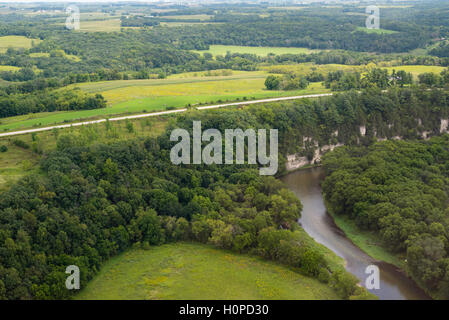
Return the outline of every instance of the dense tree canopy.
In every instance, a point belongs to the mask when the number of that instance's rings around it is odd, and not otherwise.
[[[440,298],[448,299],[449,295],[449,237],[449,209],[448,205],[449,165],[449,135],[427,141],[415,142],[390,141],[375,144],[369,147],[343,147],[325,156],[324,163],[327,177],[322,187],[330,209],[337,215],[346,215],[355,221],[360,228],[373,231],[380,236],[386,247],[395,252],[406,253],[407,261],[407,270],[417,282]]]

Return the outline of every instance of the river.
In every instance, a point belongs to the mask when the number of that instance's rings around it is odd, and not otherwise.
[[[417,285],[395,266],[382,262],[376,261],[366,254],[349,240],[344,234],[335,224],[332,218],[327,212],[323,199],[321,191],[321,183],[324,178],[324,171],[321,167],[312,169],[302,170],[291,173],[285,176],[281,179],[296,195],[301,201],[303,205],[303,209],[302,216],[299,222],[307,233],[318,242],[326,246],[346,261],[346,269],[360,279],[363,286],[366,279],[369,275],[365,274],[366,267],[370,265],[377,265],[380,270],[380,289],[376,290],[369,290],[383,300],[407,300],[430,299]]]

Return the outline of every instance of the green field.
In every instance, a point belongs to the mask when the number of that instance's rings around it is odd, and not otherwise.
[[[353,32],[360,31],[370,34],[372,33],[381,34],[393,34],[398,32],[396,31],[379,28],[380,29],[369,29],[365,27],[359,27]]]
[[[82,300],[90,300],[103,299],[107,300],[124,299],[171,299],[175,300],[184,299],[230,299],[286,299],[290,300],[321,299],[339,299],[332,289],[316,280],[302,275],[278,264],[247,255],[241,255],[217,249],[206,245],[187,243],[178,243],[149,248],[151,250],[130,250],[106,262],[101,271],[75,298]]]
[[[81,20],[80,25],[80,31],[85,32],[116,32],[120,31],[121,27],[121,23],[120,19],[110,19],[106,20],[96,20],[88,21],[90,20],[85,21]]]
[[[393,69],[397,71],[402,70],[408,72],[410,72],[415,78],[415,80],[417,80],[418,75],[424,73],[435,73],[440,74],[443,70],[447,69],[447,68],[439,66],[434,66],[414,65],[409,65],[405,66],[398,66],[385,68],[387,69],[391,72]]]
[[[119,32],[121,29],[121,20],[116,18],[111,19],[90,20],[86,20],[80,19],[80,27],[79,31],[82,32]],[[65,25],[65,23],[55,23],[55,25]]]
[[[286,73],[293,72],[305,75],[314,72],[320,73],[326,76],[329,72],[333,72],[339,70],[347,72],[362,72],[366,70],[366,65],[351,65],[333,64],[319,65],[312,63],[302,63],[300,64],[289,64],[269,66],[263,66],[262,69],[270,73],[277,73],[282,74]]]
[[[7,71],[17,71],[21,69],[21,68],[14,66],[0,65],[0,72]]]
[[[28,49],[32,47],[33,42],[36,44],[40,42],[40,40],[38,39],[32,39],[22,36],[2,36],[4,37],[0,37],[0,52],[6,52],[7,49],[11,47],[12,48],[23,48]]]
[[[121,114],[149,112],[164,110],[168,108],[181,108],[189,104],[194,105],[203,104],[214,104],[235,101],[244,97],[248,100],[275,97],[321,93],[328,92],[320,83],[312,83],[306,90],[284,91],[266,91],[263,84],[268,73],[262,72],[248,72],[229,76],[181,78],[158,79],[152,80],[130,80],[89,83],[77,85],[81,89],[91,93],[101,93],[108,102],[108,107],[103,109],[61,112],[49,112],[25,115],[1,119],[0,132],[7,130],[18,130],[26,128],[51,125],[66,122],[77,121],[82,119],[101,118]]]
[[[10,185],[31,172],[36,166],[37,162],[36,155],[30,150],[26,150],[13,145],[6,140],[0,141],[0,146],[4,145],[8,147],[8,152],[0,152],[0,192],[4,190],[10,186]]]
[[[205,52],[208,52],[215,56],[218,55],[226,55],[227,52],[236,53],[240,53],[255,54],[259,56],[265,56],[270,53],[273,53],[277,55],[284,54],[307,54],[318,51],[316,50],[312,50],[305,48],[278,47],[258,47],[238,46],[216,45],[211,45],[209,49],[210,50],[194,51],[201,54]]]
[[[186,20],[194,20],[192,19],[199,20],[203,20],[201,21],[210,20],[213,16],[214,15],[201,14],[197,14],[195,15],[172,15],[162,16],[162,18],[167,19]]]

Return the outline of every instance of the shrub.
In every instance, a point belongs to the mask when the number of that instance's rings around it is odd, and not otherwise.
[[[25,149],[29,149],[30,147],[27,143],[22,140],[18,139],[16,139],[11,142],[18,147]]]

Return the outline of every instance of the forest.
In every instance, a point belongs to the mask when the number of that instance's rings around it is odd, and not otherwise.
[[[367,147],[343,147],[325,156],[323,163],[327,177],[323,185],[323,190],[330,210],[337,215],[344,215],[355,221],[362,230],[369,230],[379,234],[384,246],[396,253],[406,253],[406,269],[416,282],[440,298],[449,299],[449,244],[448,240],[449,224],[448,215],[449,139],[447,135],[442,137],[436,137],[426,141],[392,141],[377,143]]]
[[[132,246],[145,248],[181,240],[196,241],[239,252],[248,252],[297,268],[301,273],[318,279],[334,288],[342,298],[362,299],[371,297],[366,291],[356,285],[358,281],[352,275],[340,270],[332,270],[324,256],[295,232],[302,207],[300,201],[276,179],[261,177],[253,166],[204,166],[182,167],[173,165],[169,159],[170,141],[168,132],[157,138],[138,139],[119,143],[83,145],[87,141],[68,134],[59,135],[56,150],[45,156],[40,165],[43,174],[31,175],[0,195],[0,241],[5,244],[0,249],[0,294],[2,299],[70,299],[70,293],[64,286],[66,264],[76,264],[83,270],[81,281],[83,285],[96,274],[104,261]],[[241,115],[235,111],[225,115],[234,124]],[[249,126],[256,118],[248,114],[242,121]],[[177,125],[192,124],[189,117],[179,119]],[[206,127],[212,125],[214,120],[205,118]],[[193,118],[203,117],[194,113]]]
[[[39,299],[70,298],[70,293],[64,288],[65,266],[76,263],[83,270],[82,283],[86,282],[96,274],[104,261],[132,246],[146,247],[182,240],[198,241],[238,252],[248,252],[298,268],[301,273],[317,278],[335,288],[342,298],[360,299],[371,297],[357,285],[358,280],[347,273],[332,269],[324,256],[309,245],[306,239],[298,240],[296,219],[301,215],[302,203],[274,177],[260,177],[256,166],[240,165],[224,166],[175,166],[168,160],[172,143],[169,138],[172,127],[191,130],[193,120],[201,120],[203,128],[218,128],[278,127],[280,131],[281,155],[299,152],[298,139],[305,135],[312,135],[322,145],[329,143],[336,128],[342,132],[338,139],[350,145],[357,144],[357,137],[368,143],[374,138],[360,136],[358,126],[363,123],[385,135],[400,134],[417,135],[415,117],[422,117],[423,128],[437,127],[436,120],[449,114],[449,99],[447,94],[437,89],[420,91],[404,88],[382,94],[378,91],[368,90],[363,93],[345,93],[318,101],[280,103],[238,110],[234,109],[204,112],[194,111],[175,117],[164,133],[156,138],[138,138],[127,141],[105,144],[90,137],[64,133],[58,135],[56,150],[45,154],[40,164],[40,173],[29,175],[0,195],[0,242],[5,244],[0,247],[0,293],[4,299]],[[442,205],[445,195],[430,188],[429,205]],[[340,164],[341,154],[347,149],[342,149],[326,160],[325,165],[328,170]],[[418,174],[434,186],[443,186],[431,175],[438,167]],[[445,153],[441,147],[432,147],[438,154],[439,163],[445,165]],[[430,159],[424,152],[418,151],[420,158],[413,157],[411,161],[421,166],[419,159]],[[331,171],[325,189],[329,197],[333,175]],[[429,116],[425,111],[438,103],[433,116]],[[395,130],[381,125],[390,121],[394,122]],[[439,225],[432,225],[432,229],[440,230]],[[393,230],[386,233],[395,238]],[[331,158],[338,163],[331,166]],[[350,181],[360,181],[350,176]],[[285,166],[279,173],[285,172]]]
[[[133,2],[80,4],[81,30],[67,30],[65,4],[51,3],[30,5],[0,4],[0,123],[5,136],[21,130],[90,119],[104,121],[95,125],[56,129],[0,139],[0,300],[34,300],[71,299],[77,294],[65,288],[66,267],[73,264],[81,268],[81,288],[98,275],[108,261],[134,249],[149,251],[165,244],[194,244],[274,262],[319,283],[345,300],[376,299],[355,276],[311,238],[299,223],[304,205],[278,178],[287,174],[288,158],[306,158],[309,166],[322,166],[327,174],[322,186],[326,205],[334,217],[346,217],[361,231],[376,235],[380,246],[404,262],[405,272],[433,298],[449,299],[449,139],[445,122],[449,117],[449,5],[446,0],[387,2],[381,8],[381,29],[366,29],[366,3],[318,4],[240,3],[208,3],[192,6],[181,3],[158,4]],[[201,121],[203,129],[279,129],[279,170],[275,177],[259,176],[260,165],[174,165],[170,160],[171,132],[182,127],[191,133],[193,121]],[[111,123],[108,117],[154,112],[173,109],[176,113]],[[253,104],[247,101],[271,98],[292,98],[294,94],[313,98]],[[203,110],[199,107],[237,101],[239,106]]]

